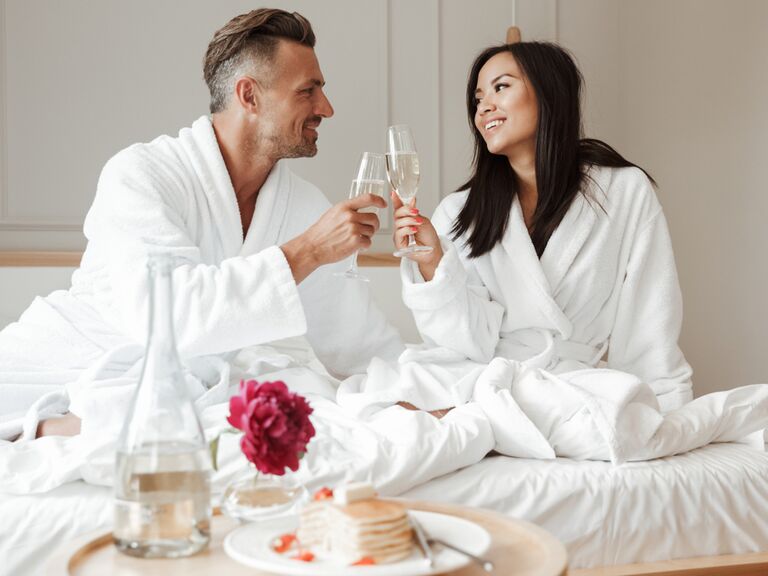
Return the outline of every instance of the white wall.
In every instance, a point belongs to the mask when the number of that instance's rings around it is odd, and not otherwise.
[[[318,157],[296,162],[296,169],[318,184],[334,199],[342,199],[358,151],[382,148],[386,124],[407,121],[415,130],[424,172],[419,204],[427,212],[467,177],[470,145],[463,103],[465,78],[472,58],[482,47],[501,40],[507,27],[516,20],[526,39],[556,39],[574,52],[585,76],[587,133],[606,140],[657,177],[661,201],[670,223],[686,306],[682,346],[694,368],[697,393],[768,380],[766,304],[768,230],[764,224],[768,199],[763,170],[768,152],[768,2],[761,0],[452,0],[299,0],[268,3],[301,11],[311,19],[318,35],[317,50],[337,115],[322,126]],[[104,160],[125,145],[175,131],[206,111],[207,99],[199,65],[211,33],[232,16],[255,7],[244,0],[194,2],[147,0],[3,0],[0,4],[0,110],[0,249],[78,249],[83,243],[79,228]],[[396,275],[391,271],[375,272],[374,291],[397,323],[414,330],[400,303]],[[378,250],[389,250],[387,226],[377,241]],[[2,284],[2,298],[18,293],[17,287]]]
[[[768,155],[768,3],[761,0],[676,0],[672,2],[637,0],[623,3],[620,12],[621,110],[627,155],[651,169],[658,180],[672,235],[685,302],[685,319],[682,346],[695,370],[694,379],[698,393],[747,383],[768,382],[768,309],[765,290],[768,286],[768,227],[768,185],[764,174]]]

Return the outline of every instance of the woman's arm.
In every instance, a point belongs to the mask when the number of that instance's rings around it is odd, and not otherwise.
[[[609,367],[634,374],[652,387],[664,412],[676,408],[692,398],[691,369],[678,345],[682,322],[682,298],[667,224],[660,207],[641,228],[634,239],[620,296],[614,326],[610,338],[607,362]]]
[[[445,204],[452,201],[447,199],[438,208],[432,221],[420,215],[403,213],[400,209],[396,210],[395,243],[403,244],[408,230],[416,227],[417,243],[433,246],[433,255],[438,254],[440,258],[420,255],[411,257],[416,263],[404,259],[401,266],[401,275],[403,282],[403,300],[413,313],[418,328],[425,342],[454,350],[475,361],[488,362],[494,355],[505,310],[498,302],[493,301],[471,263],[463,261],[455,244],[447,239],[453,220]]]

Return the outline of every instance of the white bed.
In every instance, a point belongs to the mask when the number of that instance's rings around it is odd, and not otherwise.
[[[577,568],[725,554],[741,554],[768,550],[768,454],[738,444],[711,445],[690,453],[649,462],[627,464],[617,467],[601,462],[577,462],[560,458],[553,461],[490,457],[477,464],[436,479],[402,494],[406,497],[456,503],[495,510],[536,523],[553,533],[568,549],[570,568]],[[111,513],[111,489],[75,482],[38,496],[0,496],[0,573],[11,575],[42,574],[48,555],[63,542],[90,531],[109,528]]]
[[[648,462],[630,463],[617,467],[603,461],[576,462],[568,459],[536,460],[494,456],[406,491],[402,496],[487,508],[535,523],[550,531],[567,546],[571,569],[718,555],[768,551],[768,453],[738,444],[711,445],[686,454]],[[49,555],[61,544],[91,531],[109,529],[112,514],[111,489],[74,481],[43,495],[15,496],[0,494],[0,575],[42,574]],[[386,454],[377,450],[382,439],[370,426],[363,431],[355,419],[343,420],[338,414],[325,423],[325,438],[346,438],[354,428],[355,446],[337,447],[333,441],[324,445],[322,456],[336,462],[345,457],[344,466],[357,467],[357,459],[379,459]],[[385,477],[395,464],[388,460],[384,470],[370,462],[359,465],[361,470],[379,470]],[[406,426],[399,433],[412,439],[422,437]],[[337,473],[335,465],[324,471],[320,465],[320,472]]]

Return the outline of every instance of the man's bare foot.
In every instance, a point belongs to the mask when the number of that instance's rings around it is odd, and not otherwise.
[[[66,413],[63,417],[51,418],[41,421],[38,425],[36,433],[36,438],[44,436],[74,436],[80,433],[81,427],[81,419],[71,413]]]

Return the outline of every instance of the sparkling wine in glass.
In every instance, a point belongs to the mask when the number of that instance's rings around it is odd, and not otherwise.
[[[387,174],[390,183],[404,205],[412,206],[417,192],[420,174],[419,169],[419,160],[412,134],[408,125],[397,125],[389,127],[387,134],[387,152],[386,156]],[[433,247],[418,245],[413,234],[408,234],[408,246],[393,252],[398,257],[417,252],[431,252]]]
[[[351,184],[349,196],[350,199],[369,193],[384,197],[387,185],[386,176],[385,159],[383,154],[368,152],[363,152],[358,163],[358,167]],[[344,272],[335,273],[336,275],[365,282],[369,281],[368,277],[359,272],[357,261],[358,252],[354,253],[349,268]],[[358,210],[376,213],[379,211],[374,207]]]

